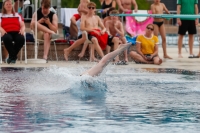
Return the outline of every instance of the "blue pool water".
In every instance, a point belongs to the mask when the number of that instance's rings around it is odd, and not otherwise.
[[[86,76],[78,76],[87,68],[61,68],[53,66],[49,68],[0,68],[0,133],[31,133],[29,132],[38,133],[42,132],[49,133],[137,133],[200,133],[200,102],[199,98],[200,92],[200,73],[174,69],[137,69],[109,66],[99,77],[93,78]]]

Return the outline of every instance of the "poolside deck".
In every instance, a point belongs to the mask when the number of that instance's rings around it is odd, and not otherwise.
[[[189,52],[188,54],[184,48],[183,47],[182,52],[183,58],[178,58],[178,56],[177,51],[178,51],[177,47],[171,46],[167,48],[167,49],[169,56],[173,57],[174,58],[170,60],[168,59],[164,59],[162,64],[160,65],[139,64],[135,64],[132,60],[130,60],[129,65],[125,65],[117,66],[115,67],[125,68],[123,69],[130,68],[174,68],[187,70],[200,72],[200,58],[196,58],[190,59],[188,58]],[[76,67],[80,66],[85,67],[91,67],[96,64],[95,63],[95,62],[84,61],[80,61],[80,63],[77,63],[76,60],[67,62],[62,60],[63,61],[49,61],[48,63],[44,64],[24,64],[24,62],[20,63],[18,60],[16,64],[9,64],[3,63],[0,67],[28,67],[26,68],[33,67],[48,67],[52,66],[63,67]],[[194,49],[194,53],[197,54],[198,54],[199,50],[199,47],[195,46]],[[162,48],[160,45],[159,50],[159,54],[161,57],[162,59]]]

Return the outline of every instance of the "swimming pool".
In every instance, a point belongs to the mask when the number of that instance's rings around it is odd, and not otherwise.
[[[74,133],[128,133],[132,132],[141,133],[170,133],[174,132],[189,133],[199,133],[200,129],[200,102],[199,98],[200,92],[200,74],[196,72],[174,69],[136,69],[128,68],[126,69],[113,66],[109,66],[99,77],[93,78],[86,76],[79,76],[86,68],[79,67],[77,68],[64,68],[53,66],[49,68],[1,68],[0,73],[0,132],[17,132],[21,133],[24,132],[67,133],[65,132]]]

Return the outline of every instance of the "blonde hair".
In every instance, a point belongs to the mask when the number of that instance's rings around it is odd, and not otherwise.
[[[3,4],[2,5],[2,15],[7,14],[7,12],[5,8],[4,7],[6,2],[11,2],[12,5],[12,0],[4,0]],[[12,12],[13,16],[15,16],[15,12],[13,6],[12,8]]]
[[[87,4],[87,7],[94,6],[96,9],[96,4],[93,2],[91,2]]]
[[[110,14],[119,14],[119,11],[117,10],[114,10],[110,11]]]

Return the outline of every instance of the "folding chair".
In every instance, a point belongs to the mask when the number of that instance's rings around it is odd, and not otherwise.
[[[27,64],[27,55],[26,42],[26,33],[24,33],[25,41],[24,46],[23,44],[24,49],[24,53],[25,55],[24,54],[25,60],[25,64]],[[4,63],[2,61],[2,41],[0,36],[0,64]],[[21,54],[20,57],[20,63],[22,63],[22,49],[23,49],[22,47],[20,54]],[[1,32],[0,35],[1,37]],[[13,41],[13,43],[14,43],[14,42]]]

